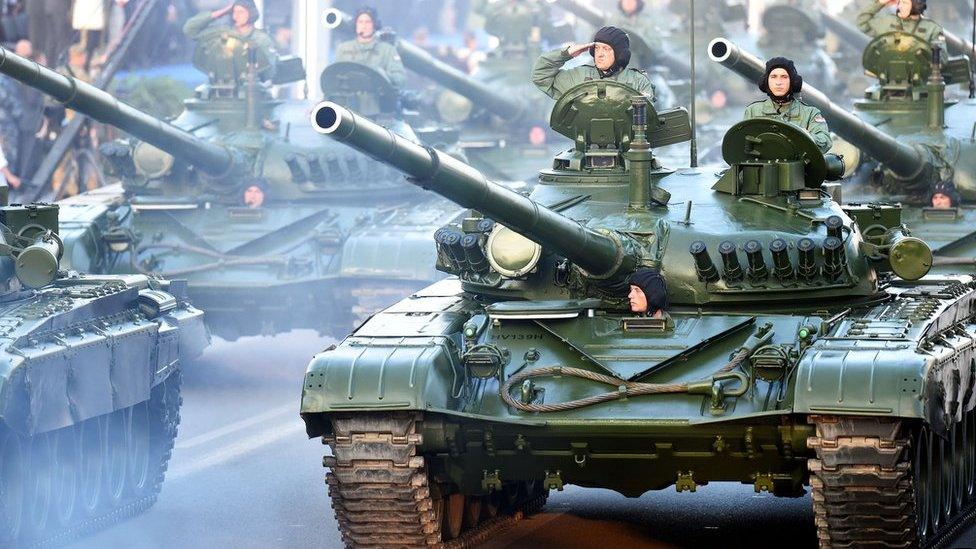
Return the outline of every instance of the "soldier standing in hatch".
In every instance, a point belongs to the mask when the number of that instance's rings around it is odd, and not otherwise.
[[[566,48],[554,50],[543,54],[537,61],[533,69],[532,82],[547,95],[557,100],[569,89],[586,81],[608,79],[624,84],[649,97],[650,102],[654,100],[654,88],[645,73],[640,70],[627,68],[631,55],[629,37],[626,32],[616,27],[607,26],[597,30],[592,42],[585,44],[572,44]],[[594,65],[584,65],[568,69],[562,68],[565,63],[588,50],[594,60]]]
[[[405,83],[406,75],[404,67],[395,46],[378,38],[375,31],[381,25],[375,10],[367,7],[359,9],[356,13],[354,18],[356,38],[339,44],[336,50],[335,62],[353,62],[368,66],[378,70],[386,76],[395,87],[400,88]]]
[[[273,75],[278,56],[274,46],[274,41],[267,33],[262,30],[255,28],[254,24],[259,19],[260,14],[253,0],[236,0],[224,8],[210,12],[203,12],[189,19],[185,24],[183,30],[187,37],[198,42],[204,42],[214,39],[223,40],[227,37],[236,38],[245,43],[251,48],[256,48],[261,65],[266,65],[260,76],[262,80],[269,80]],[[231,18],[232,26],[214,23],[229,14]]]
[[[913,34],[931,44],[944,41],[942,26],[923,16],[927,6],[926,0],[870,0],[857,15],[857,24],[859,29],[869,36],[875,37],[888,32],[897,31]],[[896,6],[895,14],[880,11],[887,6]]]
[[[764,73],[758,84],[759,89],[768,95],[767,99],[750,104],[745,111],[743,119],[770,118],[787,122],[806,131],[823,153],[832,147],[832,142],[827,124],[822,114],[817,108],[804,103],[796,97],[802,87],[802,78],[798,73],[792,60],[782,57],[774,57],[767,61]]]

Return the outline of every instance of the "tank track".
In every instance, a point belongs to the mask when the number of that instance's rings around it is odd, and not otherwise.
[[[934,549],[948,546],[976,518],[976,497],[963,505],[936,530],[923,536],[919,527],[918,497],[914,459],[918,430],[895,418],[812,416],[808,419],[816,426],[816,436],[808,438],[808,446],[816,451],[816,457],[808,462],[817,535],[820,548],[919,547]]]
[[[32,548],[46,548],[62,546],[145,512],[157,501],[173,450],[180,420],[179,410],[182,404],[181,388],[182,376],[180,371],[176,371],[160,384],[155,387],[148,403],[150,440],[155,442],[149,448],[152,471],[152,476],[140,493],[134,493],[114,507],[101,510],[99,514],[74,521],[69,525],[57,528],[48,528],[42,536],[21,536],[15,545]],[[65,428],[75,429],[77,425]],[[86,421],[98,420],[98,417]]]
[[[430,478],[424,457],[417,455],[417,448],[423,441],[419,431],[422,413],[364,413],[333,419],[333,435],[323,437],[323,443],[330,446],[333,455],[323,458],[323,465],[331,470],[325,475],[328,491],[344,543],[349,548],[381,547],[458,549],[472,547],[485,540],[494,533],[541,509],[548,495],[546,491],[535,493],[527,490],[504,512],[490,518],[482,512],[478,524],[471,525],[455,539],[445,540],[442,533],[441,498],[442,488]]]

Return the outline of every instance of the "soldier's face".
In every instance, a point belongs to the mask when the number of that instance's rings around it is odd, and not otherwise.
[[[781,68],[777,68],[770,72],[767,84],[771,94],[775,97],[784,97],[788,94],[790,87],[790,77],[787,71]]]
[[[257,208],[262,206],[265,199],[265,195],[262,189],[256,185],[251,185],[244,191],[244,203],[249,208]]]
[[[236,26],[244,26],[248,24],[250,20],[250,14],[247,8],[243,6],[239,5],[235,5],[232,10],[232,20]]]
[[[601,43],[596,43],[594,47],[594,61],[597,68],[604,71],[608,70],[615,64],[615,58],[613,48],[609,45]]]
[[[374,23],[372,19],[369,15],[364,13],[359,15],[356,20],[356,33],[359,38],[367,39],[372,37],[375,31]]]
[[[897,16],[902,19],[910,18],[913,4],[912,0],[898,0],[897,5]]]
[[[950,196],[943,193],[934,193],[932,197],[932,207],[938,209],[948,209],[953,207],[952,200]]]
[[[646,296],[639,286],[631,285],[628,297],[629,299],[631,311],[635,313],[644,313],[648,311],[648,305]]]

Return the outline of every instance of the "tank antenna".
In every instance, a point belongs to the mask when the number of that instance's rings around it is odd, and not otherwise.
[[[691,93],[690,106],[691,125],[692,133],[690,144],[690,167],[698,167],[697,121],[696,110],[697,87],[696,86],[696,69],[695,58],[696,54],[695,33],[695,0],[689,0],[690,4],[689,8],[690,40],[690,88]]]

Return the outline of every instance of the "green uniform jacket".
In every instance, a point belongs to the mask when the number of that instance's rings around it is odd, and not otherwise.
[[[354,39],[339,44],[336,50],[335,62],[355,62],[378,70],[386,76],[395,87],[399,88],[404,85],[406,78],[404,66],[395,46],[375,38],[369,42],[364,43]]]
[[[569,89],[586,81],[597,80],[604,78],[594,65],[585,65],[567,69],[562,69],[563,65],[572,58],[567,54],[568,48],[564,48],[545,53],[537,60],[532,73],[532,81],[538,88],[556,101]],[[642,71],[635,69],[625,69],[607,78],[629,86],[641,93],[648,96],[650,101],[654,101],[654,88],[646,75]]]
[[[212,18],[211,12],[202,12],[187,20],[183,28],[184,34],[189,38],[198,42],[207,42],[211,40],[222,40],[224,36],[234,37],[254,48],[259,52],[259,56],[270,67],[262,71],[261,76],[262,80],[270,79],[274,74],[274,70],[278,57],[273,40],[267,33],[259,29],[253,29],[247,34],[239,33],[234,27],[224,24],[214,24],[217,20]]]
[[[917,35],[931,44],[943,41],[941,25],[931,20],[925,18],[902,20],[897,15],[890,13],[878,13],[886,6],[874,0],[870,0],[860,12],[857,17],[857,25],[860,30],[871,37],[875,37],[888,32],[899,31]]]
[[[746,107],[743,119],[763,118],[771,118],[790,123],[807,131],[815,143],[823,152],[827,152],[832,146],[832,142],[827,124],[818,108],[804,104],[799,99],[779,108],[771,99],[755,102]]]

